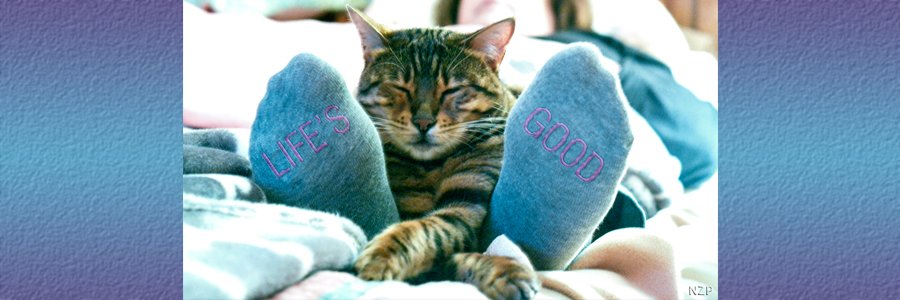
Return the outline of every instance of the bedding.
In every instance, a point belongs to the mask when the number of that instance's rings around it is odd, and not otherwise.
[[[437,282],[415,285],[395,281],[365,282],[352,275],[350,268],[367,239],[358,225],[340,216],[299,208],[267,203],[264,194],[250,178],[240,175],[200,173],[184,175],[183,209],[184,213],[184,299],[369,299],[374,298],[407,299],[486,299],[474,286],[455,282]],[[536,299],[715,299],[717,283],[716,177],[702,189],[683,195],[648,221],[645,228],[622,228],[607,232],[585,249],[566,271],[541,272],[543,288]],[[234,154],[242,160],[247,160],[245,146],[250,132],[244,129],[184,129],[185,144]],[[488,248],[488,254],[515,257],[527,263],[527,258],[516,245],[502,237]],[[235,156],[194,156],[192,165],[219,164]]]
[[[543,287],[535,299],[717,299],[717,270],[715,228],[694,207],[705,203],[690,202],[664,210],[647,228],[625,228],[610,232],[591,244],[566,271],[541,272]],[[290,286],[272,299],[369,299],[378,298],[401,299],[484,299],[483,296],[470,294],[476,289],[452,282],[440,282],[414,286],[400,282],[365,282],[345,272],[323,271],[314,274],[299,284]],[[689,243],[679,242],[684,240],[693,241]],[[701,240],[698,236],[709,237]]]
[[[415,285],[395,281],[364,282],[347,271],[365,242],[365,236],[355,224],[336,215],[265,203],[264,198],[249,196],[254,184],[242,176],[208,175],[186,175],[186,182],[189,177],[208,177],[214,180],[224,192],[199,196],[215,183],[207,183],[204,188],[194,184],[185,184],[184,203],[184,299],[370,299],[375,298],[406,299],[487,299],[473,286],[456,282],[437,282]],[[715,186],[709,185],[688,195],[648,220],[646,228],[625,228],[612,231],[602,236],[585,249],[566,271],[541,272],[543,287],[536,299],[717,299],[717,246]],[[488,254],[526,258],[514,244],[506,240],[489,247]]]
[[[183,204],[183,299],[258,299],[280,291],[285,287],[298,282],[309,274],[319,270],[338,270],[345,269],[354,262],[366,239],[361,229],[347,219],[325,213],[272,204],[254,203],[242,200],[233,200],[185,193]]]
[[[717,207],[712,196],[717,192],[714,186],[705,186],[669,208],[665,209],[648,222],[647,228],[624,228],[610,232],[594,242],[564,271],[540,271],[543,287],[535,299],[717,299],[718,290],[717,271],[717,229],[715,225]],[[455,282],[436,282],[415,286],[406,283],[393,281],[379,282],[365,282],[346,272],[328,271],[319,271],[297,284],[287,288],[270,299],[487,299],[472,286]],[[713,183],[718,181],[714,176]]]
[[[366,240],[357,225],[337,215],[267,203],[264,195],[250,178],[246,165],[249,131],[269,78],[297,53],[308,52],[319,56],[340,70],[350,91],[355,91],[363,59],[353,25],[304,21],[278,22],[252,15],[208,14],[185,2],[184,13],[184,229],[184,299],[402,299],[485,299],[474,286],[455,282],[433,282],[415,286],[401,282],[365,282],[350,274],[350,266]],[[623,228],[606,233],[591,244],[566,271],[541,272],[543,287],[537,299],[717,299],[717,181],[715,176],[698,189],[686,192],[677,179],[681,165],[670,155],[652,129],[633,110],[629,112],[635,137],[624,184],[638,200],[657,208],[649,213],[645,228]],[[547,59],[565,46],[559,43],[514,37],[500,70],[503,81],[524,89]],[[685,84],[700,97],[714,103],[715,80]],[[516,256],[517,246],[508,244],[494,255]],[[615,75],[619,66],[609,60],[603,65]],[[714,78],[715,70],[701,74],[698,78]],[[685,77],[684,69],[672,68],[677,77]]]

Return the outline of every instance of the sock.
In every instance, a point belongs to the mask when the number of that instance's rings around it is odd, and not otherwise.
[[[574,44],[550,58],[519,98],[510,113],[507,123],[502,171],[493,195],[483,242],[489,242],[504,233],[528,254],[537,270],[559,270],[565,268],[590,239],[594,231],[611,207],[617,192],[617,184],[624,174],[627,156],[633,140],[629,125],[624,101],[614,76],[601,66],[598,51],[588,44]]]
[[[400,220],[389,186],[381,144],[376,130],[366,114],[350,93],[341,75],[335,68],[311,54],[296,55],[285,68],[270,79],[265,97],[260,103],[251,131],[249,153],[254,180],[263,190],[269,202],[339,214],[354,221],[370,238],[389,225]]]

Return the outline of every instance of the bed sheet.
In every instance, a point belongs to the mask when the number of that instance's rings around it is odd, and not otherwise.
[[[717,191],[717,175],[698,190],[693,191],[649,220],[646,228],[623,228],[608,233],[594,242],[564,271],[550,271],[540,272],[543,287],[534,299],[718,299],[718,280]],[[416,286],[397,281],[371,282],[363,281],[346,272],[319,271],[301,282],[288,288],[270,299],[276,300],[291,299],[488,299],[473,286],[456,282],[433,282]]]

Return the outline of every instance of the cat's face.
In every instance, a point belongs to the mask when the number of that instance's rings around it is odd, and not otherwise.
[[[351,9],[351,16],[361,35],[366,63],[360,79],[358,99],[375,124],[385,147],[421,161],[438,159],[464,146],[480,133],[505,119],[512,97],[497,76],[497,70],[514,27],[512,19],[496,23],[472,34],[465,34],[439,29],[408,29],[391,31]]]

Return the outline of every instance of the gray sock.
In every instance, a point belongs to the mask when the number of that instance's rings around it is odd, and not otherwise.
[[[352,96],[339,72],[332,66],[311,54],[298,54],[285,68],[270,79],[265,97],[260,103],[251,132],[249,153],[254,180],[264,191],[269,202],[333,213],[349,218],[361,227],[370,238],[389,225],[399,221],[398,213],[389,187],[381,145],[376,130],[366,114]]]
[[[503,167],[498,183],[494,191],[484,238],[485,245],[501,234],[505,234],[528,254],[537,270],[557,270],[565,268],[589,240],[597,227],[611,207],[626,166],[625,162],[633,140],[628,121],[624,101],[616,87],[616,80],[609,72],[601,67],[598,50],[588,44],[575,44],[552,57],[538,73],[535,79],[522,94],[511,111],[506,128]]]

